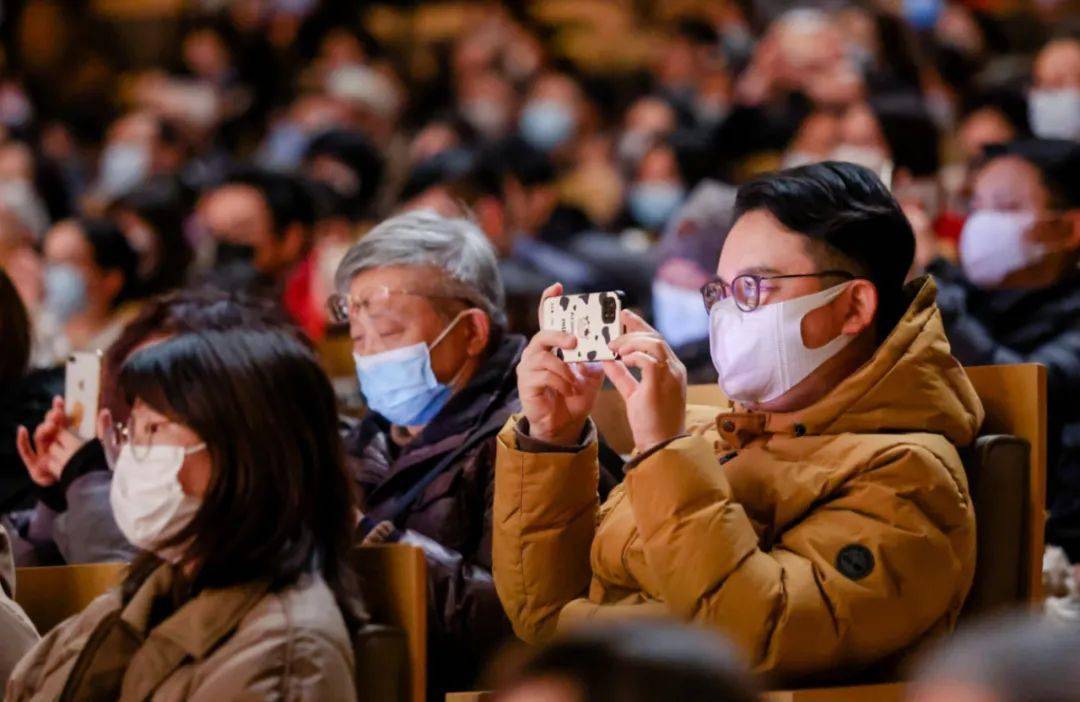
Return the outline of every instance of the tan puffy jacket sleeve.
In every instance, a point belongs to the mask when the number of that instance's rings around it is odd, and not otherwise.
[[[635,521],[643,539],[646,558],[657,577],[663,600],[677,617],[710,623],[725,631],[750,656],[758,670],[792,675],[821,668],[872,661],[913,641],[936,624],[965,592],[958,593],[956,583],[964,580],[964,568],[947,534],[969,528],[966,488],[957,482],[942,460],[924,446],[896,445],[876,457],[870,466],[783,534],[768,552],[760,549],[757,536],[742,507],[732,500],[730,488],[707,440],[686,436],[650,456],[628,473],[626,483]],[[865,577],[851,579],[836,568],[839,551],[852,544],[870,549],[875,565]]]
[[[518,637],[531,644],[552,636],[562,608],[573,600],[585,595],[591,579],[590,552],[599,508],[597,446],[595,440],[576,453],[531,453],[517,449],[515,429],[517,418],[511,418],[498,437],[495,483],[493,539],[493,572],[497,593]]]

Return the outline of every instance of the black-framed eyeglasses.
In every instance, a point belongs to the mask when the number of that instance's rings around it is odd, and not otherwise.
[[[706,312],[710,312],[714,305],[730,297],[734,299],[737,307],[744,312],[751,312],[759,306],[761,298],[761,285],[763,281],[781,280],[814,277],[837,277],[853,280],[859,277],[847,271],[835,270],[827,270],[813,273],[778,275],[763,275],[745,274],[736,277],[730,284],[718,278],[713,279],[702,286],[700,290]]]

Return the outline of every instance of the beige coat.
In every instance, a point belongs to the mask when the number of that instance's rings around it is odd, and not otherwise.
[[[4,528],[0,525],[0,684],[6,683],[17,662],[38,642],[39,638],[37,631],[24,612],[12,599],[15,592],[15,571],[8,536]]]
[[[293,586],[271,593],[263,582],[200,593],[151,630],[146,631],[154,598],[168,595],[172,587],[172,568],[164,565],[156,570],[123,608],[118,590],[111,591],[94,600],[83,612],[58,625],[19,664],[7,685],[7,701],[32,700],[101,699],[107,690],[119,688],[121,702],[187,700],[222,702],[229,700],[355,700],[354,659],[350,639],[332,593],[320,577],[305,575]]]
[[[923,282],[905,316],[869,362],[813,406],[791,414],[717,413],[717,408],[691,407],[686,418],[689,433],[639,462],[603,505],[598,504],[596,442],[575,453],[531,453],[520,449],[515,419],[499,437],[494,510],[493,560],[496,588],[518,635],[527,642],[542,642],[567,623],[593,617],[667,614],[716,626],[737,642],[759,671],[794,677],[866,667],[897,654],[931,633],[953,627],[972,580],[975,557],[975,519],[957,447],[971,443],[983,419],[983,408],[963,370],[950,354],[930,280]]]

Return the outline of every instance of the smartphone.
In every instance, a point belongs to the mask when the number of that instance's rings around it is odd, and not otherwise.
[[[556,349],[556,356],[567,362],[578,362],[612,360],[616,357],[607,345],[624,332],[621,316],[624,294],[620,291],[610,291],[567,295],[545,299],[542,306],[541,329],[556,330],[573,334],[578,340],[577,348],[570,350]]]
[[[94,352],[74,352],[68,358],[65,370],[65,409],[72,422],[71,430],[82,439],[90,440],[96,437],[96,422],[99,409],[101,389],[102,351]]]

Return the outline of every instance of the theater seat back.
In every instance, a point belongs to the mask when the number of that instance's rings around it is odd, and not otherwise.
[[[977,555],[975,577],[964,607],[963,616],[979,616],[1000,608],[1015,606],[1029,597],[1029,582],[1027,576],[1028,550],[1028,503],[1030,464],[1030,445],[1026,440],[1010,435],[981,436],[963,457],[977,521]]]
[[[363,597],[372,625],[359,632],[357,647],[357,682],[360,699],[394,699],[400,702],[423,702],[426,694],[427,594],[427,574],[426,561],[421,549],[405,544],[388,544],[355,548],[352,554],[352,562],[358,576]],[[401,674],[400,654],[403,635],[405,648],[405,675]],[[378,688],[384,694],[396,697],[376,697],[369,684]]]

